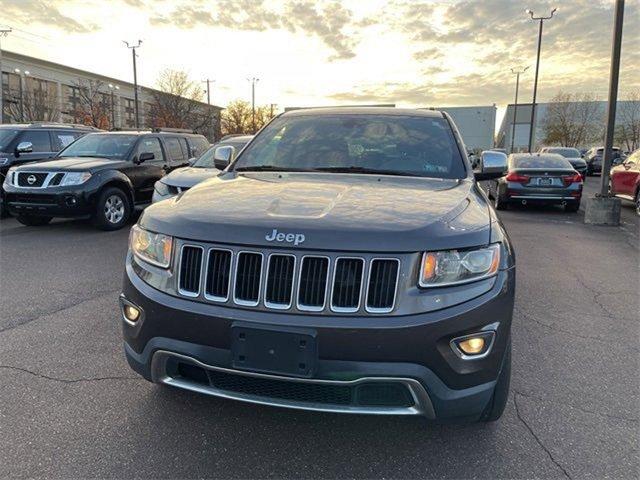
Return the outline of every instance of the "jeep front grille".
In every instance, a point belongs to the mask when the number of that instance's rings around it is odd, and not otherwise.
[[[178,262],[178,293],[190,297],[202,297],[207,301],[222,303],[230,302],[243,306],[282,310],[293,309],[308,312],[322,312],[328,309],[336,313],[355,313],[362,311],[374,314],[388,313],[394,310],[400,269],[400,260],[396,258],[368,258],[306,254],[252,251],[190,245],[183,245]]]

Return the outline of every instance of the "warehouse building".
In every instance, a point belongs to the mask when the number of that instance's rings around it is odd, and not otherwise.
[[[131,129],[136,127],[134,84],[125,81],[28,56],[8,51],[2,51],[2,99],[3,123],[15,123],[33,121],[45,121],[89,124],[106,129],[116,128]],[[193,111],[203,120],[198,130],[213,141],[219,131],[219,124],[221,107],[200,102],[195,102]],[[167,125],[153,125],[154,94],[161,93],[156,90],[138,85],[139,124],[141,128]]]

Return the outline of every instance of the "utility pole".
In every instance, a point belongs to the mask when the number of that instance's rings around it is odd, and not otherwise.
[[[601,187],[600,196],[605,197],[609,195],[608,188],[610,175],[610,171],[612,164],[612,152],[615,123],[617,96],[618,90],[622,35],[623,27],[624,5],[624,0],[616,0],[615,7],[614,26],[610,72],[610,79],[607,112],[607,121],[601,178]]]
[[[208,79],[202,81],[204,82],[202,83],[206,83],[207,87],[206,86],[207,100],[207,104],[211,105],[211,83],[212,85],[215,81],[216,80],[206,78]]]
[[[254,77],[246,79],[251,82],[252,90],[251,88],[252,104],[252,133],[256,134],[255,133],[256,131],[255,110],[255,85],[259,80],[259,78]]]
[[[4,101],[3,96],[4,86],[2,80],[2,49],[1,42],[2,38],[7,37],[9,33],[13,30],[10,28],[0,28],[0,124],[4,123],[4,119],[3,115],[4,111]]]
[[[528,150],[530,154],[532,152],[534,139],[534,128],[536,104],[537,89],[539,70],[543,24],[544,20],[548,20],[552,18],[554,14],[558,9],[554,7],[548,17],[534,17],[534,11],[527,9],[526,12],[530,16],[531,20],[539,21],[539,26],[537,48],[537,55],[532,103],[531,110],[531,115]]]
[[[514,107],[512,127],[511,148],[511,153],[514,153],[515,135],[515,127],[517,118],[518,96],[519,86],[519,82],[520,74],[523,74],[530,67],[528,66],[521,70],[514,70],[512,67],[511,70],[512,74],[516,74],[516,85]]]
[[[135,114],[135,125],[136,129],[140,129],[139,120],[139,113],[138,90],[137,77],[136,54],[136,49],[140,47],[143,41],[139,39],[137,45],[131,45],[126,41],[122,41],[125,43],[126,47],[132,50],[133,65],[134,85],[134,92]]]

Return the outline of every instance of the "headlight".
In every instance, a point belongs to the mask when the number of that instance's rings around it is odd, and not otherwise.
[[[498,270],[500,262],[500,244],[493,244],[486,248],[464,251],[453,250],[449,251],[425,252],[422,261],[419,283],[420,287],[436,287],[466,283],[495,275]]]
[[[60,186],[68,186],[77,185],[81,184],[85,182],[91,177],[91,173],[87,172],[71,172],[65,174],[61,182],[60,181]]]
[[[147,262],[162,268],[168,268],[171,260],[172,244],[172,237],[157,233],[150,232],[143,229],[136,225],[134,225],[131,230],[129,242],[129,247],[134,254],[143,260]]]
[[[11,167],[7,172],[4,182],[4,183],[8,185],[12,185],[14,184],[14,180],[15,168]]]
[[[0,157],[0,166],[3,166],[8,164],[9,162],[9,158],[5,157]]]
[[[161,196],[165,196],[170,194],[168,186],[164,183],[160,181],[156,181],[157,182],[154,184],[154,188]]]

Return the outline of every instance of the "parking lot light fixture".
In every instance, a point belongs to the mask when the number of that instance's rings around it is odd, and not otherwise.
[[[531,20],[539,22],[537,49],[537,54],[533,94],[531,109],[531,114],[529,138],[528,151],[530,154],[533,148],[534,134],[534,126],[538,80],[540,60],[542,33],[544,20],[548,20],[553,17],[558,8],[553,8],[549,16],[542,16],[536,17],[533,11],[527,8],[526,13],[530,16]]]

